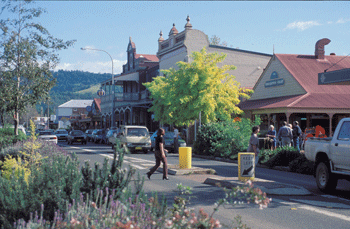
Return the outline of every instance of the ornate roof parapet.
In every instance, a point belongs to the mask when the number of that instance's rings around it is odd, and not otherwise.
[[[190,19],[189,14],[186,19],[187,22],[185,26],[185,30],[192,29],[192,26],[190,22]]]
[[[173,28],[170,30],[169,35],[169,36],[178,34],[178,31],[175,26],[175,23],[173,23]]]
[[[158,42],[160,42],[164,41],[164,40],[163,36],[162,38],[163,34],[161,30],[159,34],[160,35],[160,39],[159,37]]]

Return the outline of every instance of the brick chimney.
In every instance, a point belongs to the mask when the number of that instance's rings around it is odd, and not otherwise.
[[[331,41],[329,39],[325,38],[322,39],[317,41],[315,47],[315,55],[316,59],[324,59],[325,50],[324,52],[324,46],[330,43]]]

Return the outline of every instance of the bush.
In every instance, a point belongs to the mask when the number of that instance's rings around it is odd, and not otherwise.
[[[301,154],[299,157],[294,160],[290,162],[289,167],[291,172],[293,172],[305,174],[312,175],[314,172],[314,162],[310,161],[306,158],[304,154]]]
[[[97,162],[92,170],[87,163],[80,171],[80,164],[75,154],[70,156],[54,143],[37,140],[32,144],[34,139],[30,138],[25,142],[20,143],[12,148],[13,154],[20,155],[22,159],[28,162],[33,161],[32,155],[36,155],[37,151],[41,153],[41,157],[34,156],[39,159],[29,167],[30,171],[29,178],[23,171],[16,173],[12,172],[9,179],[2,175],[0,177],[0,227],[11,228],[14,222],[19,219],[30,220],[30,212],[42,210],[42,217],[46,220],[53,220],[57,211],[64,213],[67,211],[66,204],[74,204],[74,201],[80,198],[86,199],[88,195],[94,198],[99,194],[100,190],[105,190],[110,193],[114,193],[115,198],[120,197],[128,186],[135,171],[131,169],[127,170],[121,168],[125,151],[121,149],[118,153],[118,159],[113,161],[113,163],[108,163],[107,158],[101,169]],[[35,150],[35,154],[30,153],[37,145],[41,146]],[[14,148],[18,150],[14,153]],[[140,191],[140,186],[136,188]],[[117,154],[115,151],[115,160]]]
[[[237,158],[237,154],[240,152],[245,152],[248,147],[248,145],[251,134],[252,126],[260,124],[260,119],[256,116],[256,121],[252,122],[248,119],[243,118],[239,121],[234,120],[221,122],[212,123],[206,124],[201,126],[197,134],[197,138],[194,144],[194,152],[201,155],[211,156],[218,157],[234,159]]]
[[[261,163],[271,168],[275,166],[289,166],[289,163],[297,158],[301,155],[299,151],[293,147],[285,146],[284,147],[280,147],[273,151],[273,153],[269,153],[268,154],[269,150],[266,150],[262,151],[265,153],[262,154],[265,158],[261,160]],[[266,155],[269,155],[270,158],[266,158]]]
[[[23,132],[19,131],[18,136],[14,135],[14,129],[12,128],[0,128],[0,149],[2,149],[8,146],[10,146],[20,141],[22,141],[26,139],[27,137]]]

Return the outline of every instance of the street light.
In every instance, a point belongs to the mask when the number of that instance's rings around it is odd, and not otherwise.
[[[114,95],[115,91],[114,75],[113,72],[113,60],[110,54],[106,51],[98,49],[88,48],[81,48],[81,50],[91,50],[100,51],[104,52],[109,55],[110,58],[112,63],[112,83],[113,87],[112,88],[113,92],[112,105],[111,124],[111,127],[114,127],[114,117],[115,103],[114,105],[115,93]]]

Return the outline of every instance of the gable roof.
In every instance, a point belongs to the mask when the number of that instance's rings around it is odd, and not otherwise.
[[[62,108],[86,108],[87,106],[91,106],[93,101],[94,100],[71,100],[57,107]]]
[[[324,108],[345,109],[349,109],[350,105],[350,85],[318,85],[318,73],[322,73],[326,70],[329,72],[343,69],[350,68],[350,57],[330,55],[325,57],[324,59],[318,59],[313,55],[281,54],[275,54],[275,56],[284,66],[295,79],[305,90],[307,94],[289,96],[277,97],[268,99],[252,100],[247,100],[241,103],[239,107],[244,110],[257,109],[262,109],[286,107],[299,108]],[[257,83],[261,82],[259,79]]]
[[[142,57],[149,61],[159,62],[159,60],[157,56],[156,55],[142,54],[136,54],[135,57],[135,59],[137,59],[141,57],[142,59]]]
[[[325,57],[325,59],[318,59],[313,55],[307,55],[285,54],[274,54],[281,62],[285,67],[304,89],[309,93],[341,94],[349,94],[350,86],[342,85],[318,85],[318,74],[329,68],[328,72],[348,68],[350,68],[350,57],[330,55]]]

